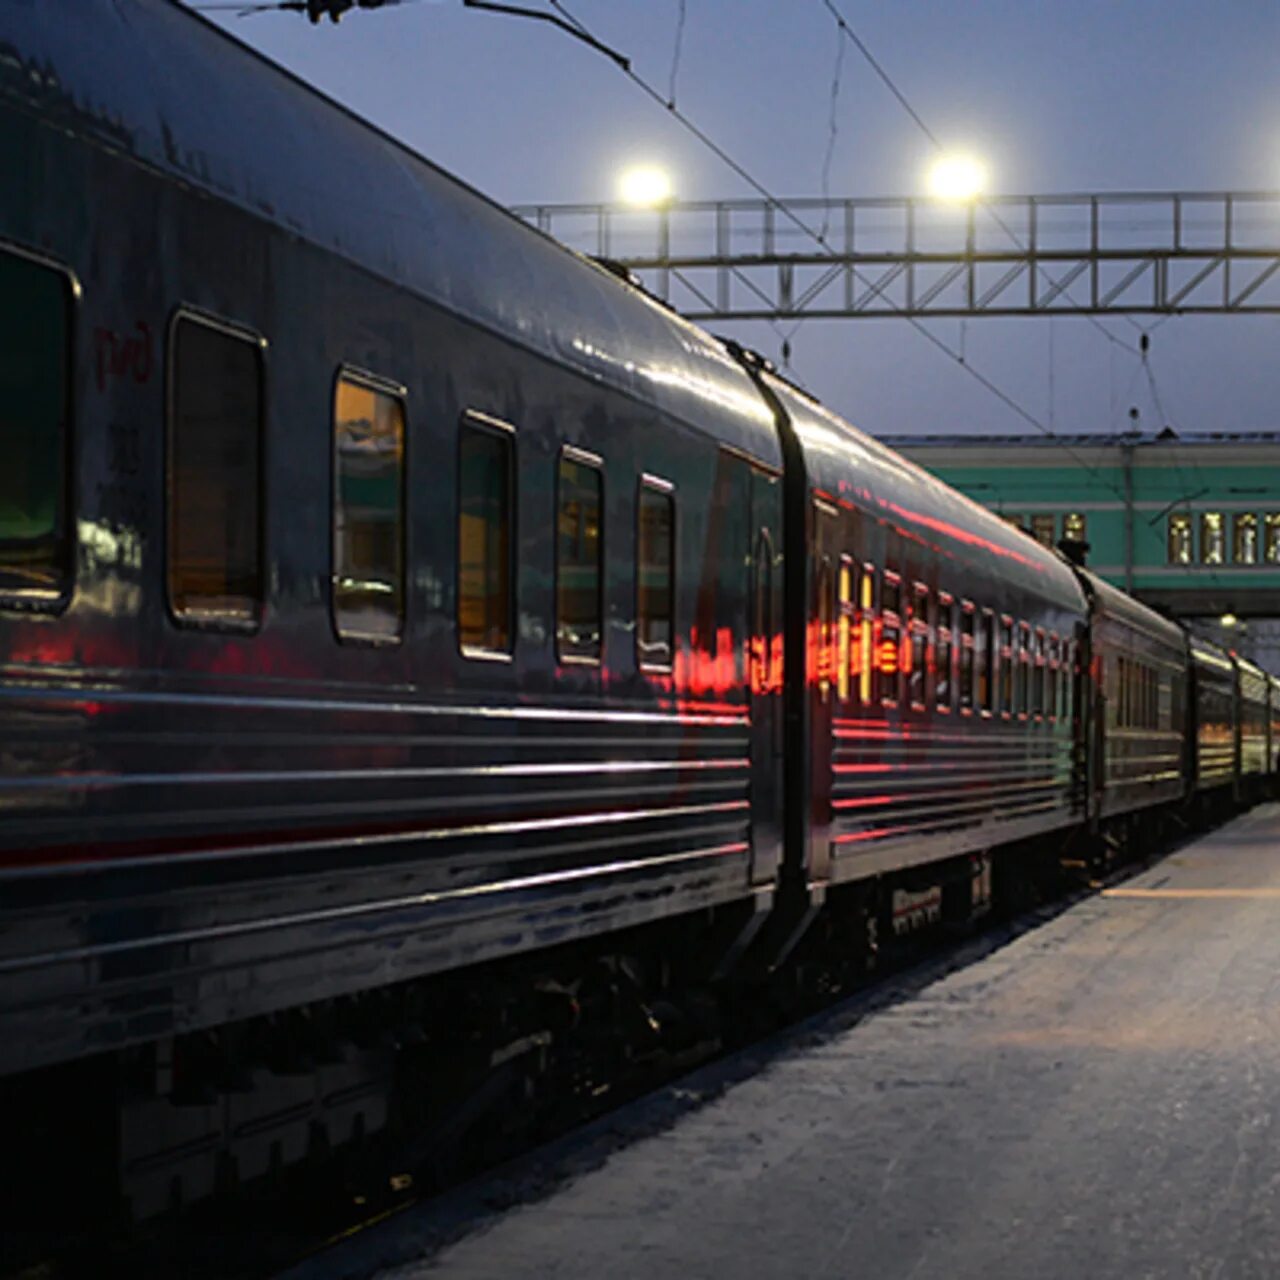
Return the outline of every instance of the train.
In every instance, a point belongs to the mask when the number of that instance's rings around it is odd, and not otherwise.
[[[460,1009],[481,1067],[545,1058],[591,1005],[629,1006],[657,1029],[681,975],[767,975],[816,947],[865,967],[887,935],[982,913],[1023,868],[1117,847],[1271,793],[1280,770],[1280,679],[1201,639],[1090,573],[1076,547],[1047,548],[858,430],[750,351],[692,325],[610,265],[573,253],[172,0],[73,0],[5,6],[0,16],[0,409],[0,1060],[7,1129],[40,1115],[26,1156],[38,1161],[59,1118],[111,1135],[111,1178],[140,1217],[291,1162],[385,1125],[398,1054],[425,1040],[448,1059]]]

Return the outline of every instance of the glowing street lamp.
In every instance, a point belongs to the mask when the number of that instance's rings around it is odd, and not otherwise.
[[[623,202],[637,207],[654,208],[670,203],[673,193],[671,179],[665,171],[655,166],[637,166],[623,172],[618,182],[618,192]]]
[[[987,169],[980,161],[970,155],[955,154],[940,157],[928,171],[927,182],[930,194],[938,199],[953,202],[966,202],[975,200],[987,188]]]

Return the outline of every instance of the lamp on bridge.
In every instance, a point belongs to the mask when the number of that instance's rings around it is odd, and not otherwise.
[[[937,199],[952,202],[967,202],[977,199],[986,188],[988,175],[985,165],[971,155],[961,154],[948,154],[939,158],[928,171],[927,182],[929,193]]]

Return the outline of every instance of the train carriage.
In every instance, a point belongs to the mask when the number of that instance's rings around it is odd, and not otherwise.
[[[167,0],[80,1],[73,17],[41,5],[7,10],[0,63],[0,167],[24,178],[0,191],[0,309],[9,343],[4,375],[30,413],[4,430],[28,468],[9,475],[0,565],[0,735],[5,743],[5,821],[0,833],[0,1071],[24,1069],[704,908],[767,906],[781,845],[776,717],[782,653],[757,631],[780,613],[781,453],[771,418],[744,370],[713,339],[602,269],[569,252]]]
[[[806,616],[804,689],[795,691],[807,729],[809,777],[800,789],[806,831],[794,833],[812,879],[839,882],[991,849],[1071,825],[1082,814],[1083,798],[1073,766],[1074,684],[1072,674],[1086,622],[1085,598],[1070,566],[1055,554],[854,428],[784,381],[765,373],[761,378],[789,439],[787,517],[802,547],[788,541],[788,563],[804,565],[803,593],[789,598],[790,614]]]
[[[1230,655],[1208,642],[1192,637],[1190,641],[1193,711],[1192,723],[1194,735],[1191,744],[1192,768],[1192,791],[1201,803],[1219,803],[1234,792],[1238,766],[1237,706],[1234,667]]]
[[[1238,763],[1237,800],[1256,799],[1262,794],[1268,769],[1269,699],[1269,682],[1266,673],[1248,660],[1232,654],[1236,679],[1236,719],[1238,738]]]
[[[1091,653],[1097,699],[1093,710],[1092,811],[1101,822],[1160,804],[1176,803],[1185,793],[1185,693],[1188,664],[1187,638],[1182,629],[1088,571],[1079,570],[1090,599]]]

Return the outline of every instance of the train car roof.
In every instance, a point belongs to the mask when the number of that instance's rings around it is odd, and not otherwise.
[[[1193,660],[1204,666],[1213,666],[1228,671],[1234,670],[1231,655],[1213,643],[1195,635],[1190,635],[1189,647]]]
[[[1056,553],[851,424],[780,377],[766,374],[770,385],[792,419],[804,456],[810,485],[815,495],[873,512],[881,519],[925,539],[945,557],[995,573],[1013,586],[1083,614],[1086,597],[1071,567]]]
[[[1181,627],[1087,569],[1082,568],[1077,571],[1086,579],[1095,601],[1095,611],[1123,622],[1134,629],[1185,654],[1187,645],[1186,634]]]
[[[775,467],[782,461],[772,418],[743,370],[712,336],[509,212],[173,0],[75,0],[74,4],[5,5],[0,39],[0,96],[141,165],[245,210],[463,317],[604,384],[611,385]]]

